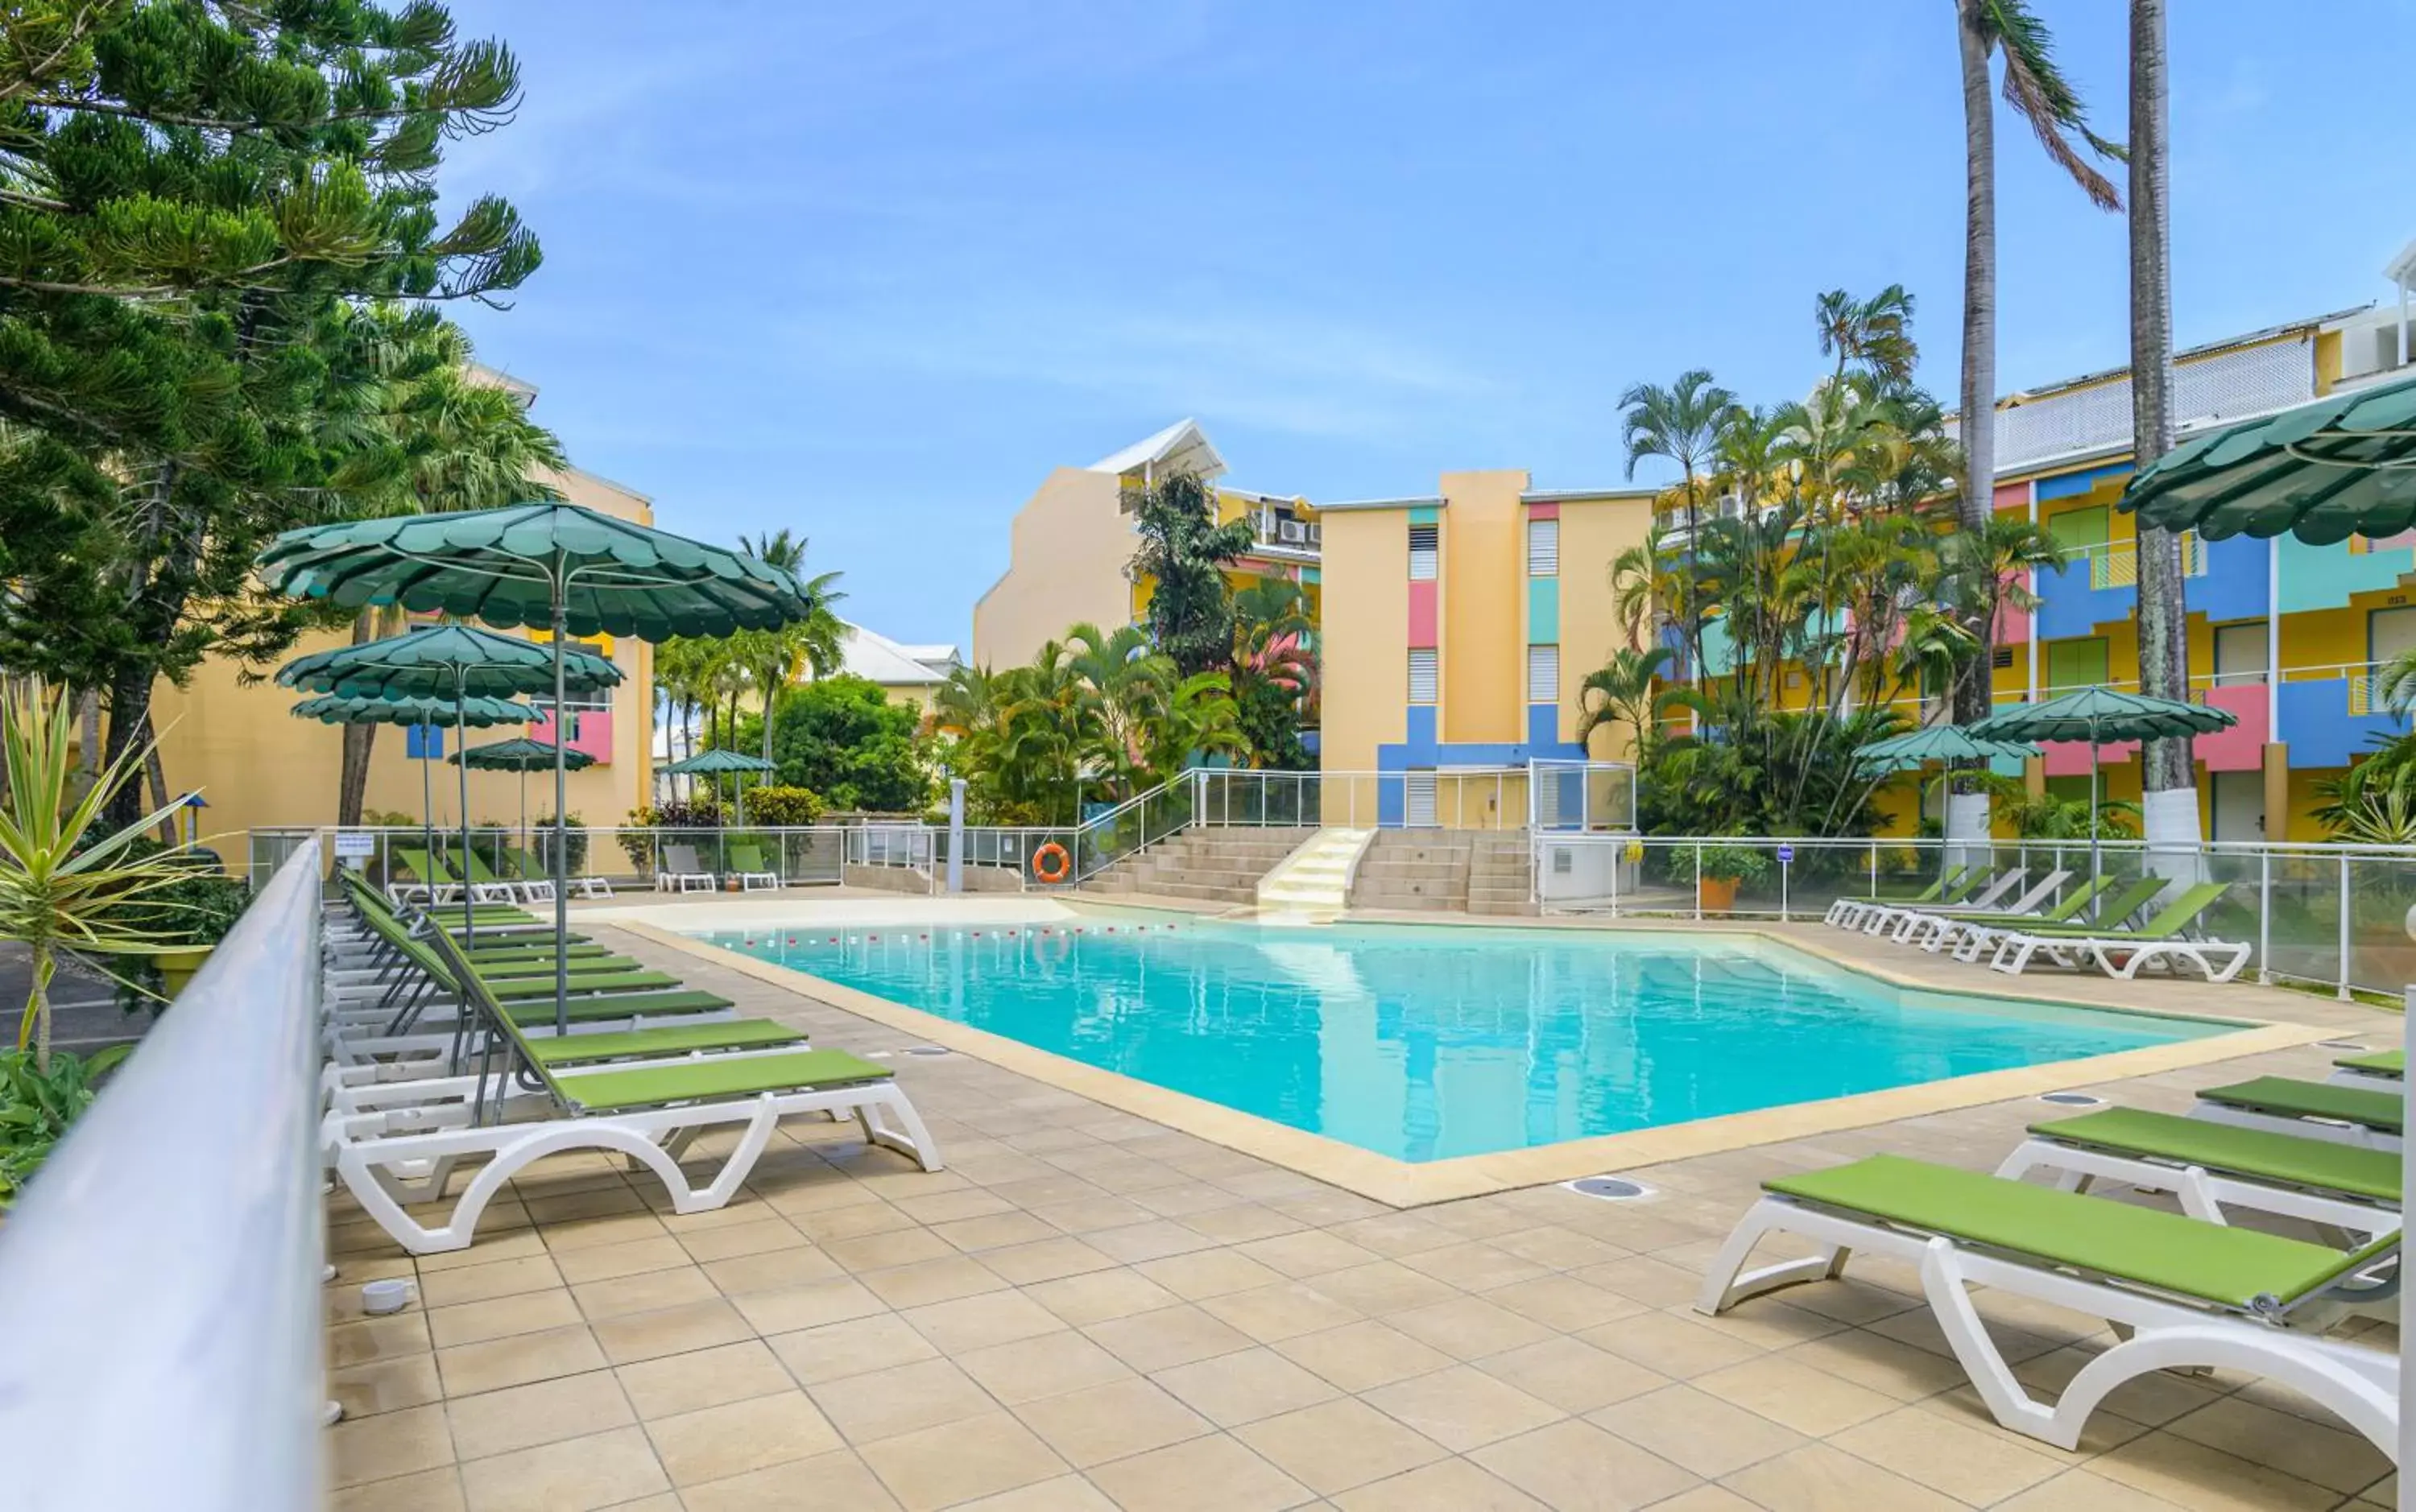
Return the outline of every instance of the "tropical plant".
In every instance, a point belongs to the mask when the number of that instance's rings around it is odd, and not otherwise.
[[[762,727],[762,758],[773,761],[773,722],[768,716],[781,690],[801,678],[821,679],[840,670],[847,627],[836,613],[836,605],[848,595],[837,586],[841,574],[833,570],[808,578],[804,574],[807,542],[785,528],[750,540],[742,534],[740,548],[795,579],[810,611],[805,619],[769,629],[740,631],[723,639],[727,660],[742,667],[756,689],[766,715]]]
[[[2416,812],[2416,735],[2376,735],[2370,739],[2370,753],[2333,777],[2318,779],[2314,786],[2318,801],[2310,815],[2334,840],[2353,843],[2399,844],[2400,840],[2381,837],[2397,832],[2400,816]],[[2384,693],[2393,710],[2404,710],[2408,697],[2416,696],[2416,655],[2403,655],[2391,665],[2401,671],[2400,680]]]
[[[1659,457],[1677,464],[1681,476],[1669,494],[1684,516],[1684,550],[1690,563],[1701,517],[1706,472],[1722,431],[1729,427],[1738,407],[1734,394],[1715,384],[1708,369],[1690,369],[1667,388],[1644,382],[1625,389],[1620,399],[1626,475],[1633,480],[1637,464],[1647,457]],[[1673,606],[1691,668],[1702,666],[1702,615],[1690,598]]]
[[[1217,524],[1216,492],[1203,478],[1178,472],[1155,481],[1140,493],[1135,510],[1134,530],[1141,542],[1129,563],[1136,579],[1152,583],[1144,619],[1150,644],[1186,676],[1227,666],[1233,645],[1233,594],[1225,569],[1252,546],[1255,533],[1246,519]]]
[[[1607,726],[1628,727],[1630,753],[1640,757],[1658,730],[1663,715],[1674,706],[1674,689],[1659,685],[1675,656],[1666,646],[1642,651],[1631,646],[1615,650],[1610,660],[1582,680],[1578,692],[1578,718],[1574,736],[1578,746],[1586,746],[1594,731]]]
[[[748,789],[746,796],[748,821],[774,828],[809,827],[819,823],[827,807],[821,796],[807,788],[776,785],[767,785]]]
[[[85,1059],[63,1051],[47,1058],[23,1049],[0,1051],[0,1211],[12,1206],[57,1143],[95,1099],[97,1080],[131,1053],[132,1045],[109,1046]]]
[[[138,775],[145,748],[132,747],[103,762],[95,780],[80,791],[70,750],[74,730],[73,707],[58,693],[17,689],[0,696],[0,937],[24,944],[30,954],[31,990],[21,1014],[16,1047],[32,1050],[37,1069],[47,1072],[51,1063],[51,985],[62,952],[84,956],[138,956],[188,948],[167,929],[173,916],[161,897],[192,876],[186,852],[166,849],[144,855],[137,846],[175,810],[174,803],[118,827],[101,817],[113,798]]]
[[[1979,534],[1994,513],[1997,246],[1991,58],[2002,59],[2004,99],[2032,130],[2047,154],[2101,209],[2115,211],[2122,202],[2117,189],[2082,155],[2084,148],[2103,158],[2120,158],[2122,149],[2089,130],[2085,105],[2055,63],[2050,35],[2023,0],[1955,0],[1965,134],[1967,191],[1963,337],[1960,383],[1959,438],[1965,460],[1957,514],[1962,530]],[[1958,722],[1971,723],[1987,715],[1990,703],[1986,670],[1958,681],[1954,713]],[[1971,658],[1985,670],[1993,651],[1993,625],[1980,625]]]
[[[932,799],[932,773],[915,737],[921,715],[913,706],[890,701],[884,689],[862,677],[838,673],[784,691],[774,712],[772,744],[779,786],[808,789],[834,808],[885,813],[920,813]],[[749,800],[749,816],[763,819]]]
[[[2046,790],[2032,792],[2023,779],[1984,770],[1973,771],[1944,771],[1932,778],[1927,786],[1934,797],[1951,788],[1987,793],[1994,815],[2010,824],[2018,839],[2040,841],[2086,842],[2092,836],[2091,805],[2087,795],[2067,798]],[[2098,838],[2135,839],[2140,832],[2140,807],[2134,801],[2101,797],[2095,806],[2094,833]]]
[[[1751,884],[1764,879],[1772,870],[1772,859],[1761,851],[1748,846],[1714,845],[1690,846],[1681,845],[1663,848],[1669,881],[1682,886],[1690,886],[1701,880]]]
[[[1290,579],[1265,576],[1241,590],[1234,597],[1235,643],[1228,681],[1250,765],[1266,770],[1306,770],[1314,764],[1300,737],[1304,724],[1313,718],[1317,698],[1317,663],[1308,642],[1314,629],[1304,589]]]

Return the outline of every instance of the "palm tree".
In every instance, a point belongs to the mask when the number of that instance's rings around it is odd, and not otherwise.
[[[1640,759],[1668,706],[1668,690],[1654,687],[1674,657],[1666,646],[1645,650],[1624,646],[1614,651],[1609,661],[1584,678],[1578,690],[1578,717],[1575,741],[1581,747],[1587,746],[1594,730],[1607,725],[1625,725],[1630,729],[1629,758]]]
[[[1909,331],[1916,301],[1900,284],[1892,284],[1875,295],[1858,301],[1842,289],[1826,292],[1816,299],[1816,322],[1821,353],[1836,357],[1834,379],[1841,379],[1858,364],[1888,389],[1910,384],[1918,352]]]
[[[779,690],[801,676],[820,679],[839,669],[843,661],[847,626],[836,614],[835,606],[848,595],[837,586],[841,574],[834,570],[808,579],[804,575],[808,540],[785,528],[749,539],[742,533],[739,548],[794,578],[810,608],[808,618],[774,629],[745,632],[732,637],[733,653],[746,667],[763,701],[762,758],[773,760],[775,707]]]
[[[2023,0],[1955,0],[1966,134],[1967,207],[1960,438],[1965,462],[1957,513],[1960,528],[1978,534],[1994,511],[1995,459],[1993,442],[1996,353],[1995,305],[1997,251],[1991,59],[2002,57],[2004,99],[2031,128],[2048,155],[2099,207],[2112,212],[2122,204],[2117,188],[2084,158],[2074,139],[2100,157],[2119,159],[2122,149],[2089,131],[2084,104],[2053,61],[2051,37]],[[1967,723],[1986,716],[1990,704],[1986,675],[1960,679],[1956,718]],[[1992,627],[1983,626],[1972,654],[1984,669],[1993,652]]]
[[[2129,168],[2130,332],[2135,467],[2144,468],[2171,448],[2175,439],[2169,257],[2167,68],[2165,0],[2130,0]],[[2142,694],[2184,701],[2189,692],[2185,588],[2180,535],[2142,524],[2137,532],[2136,621]],[[2144,741],[2141,758],[2143,814],[2150,841],[2197,841],[2200,836],[2193,740],[2184,735]]]
[[[1620,398],[1627,478],[1633,479],[1638,462],[1653,456],[1677,463],[1683,476],[1675,488],[1684,510],[1686,528],[1686,560],[1691,563],[1700,522],[1702,475],[1713,457],[1720,435],[1737,406],[1735,394],[1716,384],[1708,369],[1690,369],[1668,388],[1647,383],[1629,386]],[[1702,631],[1700,613],[1689,608],[1680,620],[1693,676],[1701,676]]]

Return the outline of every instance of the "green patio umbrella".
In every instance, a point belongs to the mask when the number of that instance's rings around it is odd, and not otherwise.
[[[551,630],[555,671],[553,709],[566,702],[564,645],[569,636],[606,633],[657,642],[676,636],[724,636],[742,629],[768,629],[807,619],[815,607],[793,575],[747,556],[565,503],[530,503],[483,511],[394,516],[310,527],[279,534],[259,559],[270,590],[351,607],[398,604],[409,609],[443,612],[505,628],[542,624]],[[567,935],[566,766],[555,767],[556,1031],[567,1032],[567,971],[561,952]]]
[[[298,658],[278,670],[279,684],[345,696],[374,698],[434,698],[461,703],[474,698],[538,694],[551,687],[587,695],[620,683],[625,675],[607,659],[582,649],[564,649],[557,668],[555,648],[459,624],[433,624],[364,643],[342,645]],[[463,862],[466,871],[470,834],[465,768],[457,773],[461,790]],[[474,929],[474,903],[466,886],[461,896],[465,930]]]
[[[2263,539],[2288,533],[2311,545],[2331,545],[2356,535],[2390,537],[2416,526],[2416,377],[2339,391],[2271,415],[2244,421],[2193,438],[2134,474],[2118,507],[2137,513],[2144,523],[2172,531],[2190,530],[2212,541],[2242,533]]]
[[[298,702],[288,712],[327,724],[388,724],[431,727],[485,727],[530,721],[536,714],[528,706],[491,696],[474,696],[458,701],[446,696],[390,697],[325,695]],[[433,855],[432,798],[429,762],[423,756],[423,837],[428,852]],[[462,792],[462,846],[466,857],[468,845],[468,817],[465,782]],[[470,890],[463,888],[465,901]]]
[[[581,770],[594,764],[595,758],[587,753],[574,749],[560,749],[554,743],[524,738],[516,738],[457,750],[447,760],[475,770],[511,771],[520,773],[520,830],[524,852],[529,841],[526,815],[525,778],[529,771],[551,769],[558,756],[568,771]]]
[[[2121,692],[2104,687],[2090,687],[2038,704],[2019,704],[2008,707],[1969,726],[1970,733],[1981,739],[2038,741],[2086,741],[2091,751],[2090,813],[2092,876],[2100,874],[2099,792],[2098,748],[2104,743],[2210,733],[2235,725],[2237,716],[2221,708]]]
[[[1931,761],[2016,759],[2039,755],[2035,747],[2025,742],[1978,738],[1964,727],[1951,725],[1936,725],[1870,743],[1856,750],[1856,761],[1883,765],[1895,769],[1916,766]]]
[[[777,770],[776,764],[761,757],[724,749],[712,749],[659,769],[664,775],[732,775],[739,822],[744,826],[743,786],[735,786],[737,776],[747,773],[767,773]]]

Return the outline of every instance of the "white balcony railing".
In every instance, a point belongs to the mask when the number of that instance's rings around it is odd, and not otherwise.
[[[2312,341],[2288,338],[2255,346],[2229,349],[2182,360],[2175,368],[2174,412],[2185,432],[2278,409],[2313,397],[2315,377]],[[1995,465],[2001,472],[2016,471],[2051,458],[2126,447],[2132,437],[2132,388],[2128,375],[2111,381],[2013,403],[1997,412]]]

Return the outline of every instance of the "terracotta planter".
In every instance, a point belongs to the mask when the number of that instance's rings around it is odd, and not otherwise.
[[[162,992],[171,999],[177,997],[212,953],[212,947],[205,946],[158,954],[152,958],[162,979]]]
[[[1698,881],[1698,899],[1700,911],[1705,914],[1728,914],[1733,910],[1740,883],[1739,879],[1704,876]]]

